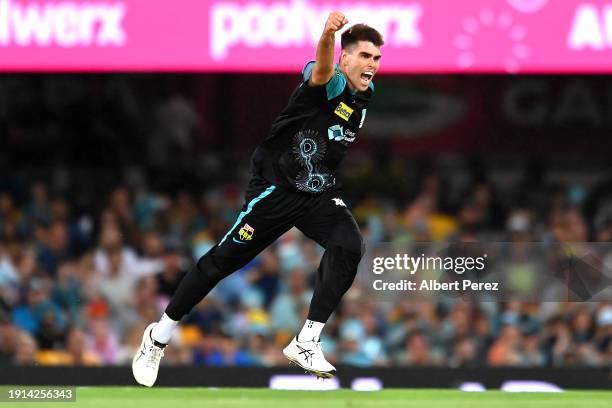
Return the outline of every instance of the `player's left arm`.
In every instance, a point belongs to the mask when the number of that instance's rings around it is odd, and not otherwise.
[[[317,46],[315,63],[310,76],[309,85],[314,86],[324,85],[328,83],[334,74],[335,33],[343,28],[349,22],[344,14],[338,11],[333,11],[329,16],[327,20],[321,37]]]

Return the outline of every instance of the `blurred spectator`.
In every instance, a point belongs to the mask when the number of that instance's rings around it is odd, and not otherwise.
[[[28,332],[33,335],[50,336],[50,341],[54,341],[55,336],[59,334],[65,325],[65,318],[60,307],[51,300],[50,293],[51,290],[49,281],[38,278],[31,281],[28,287],[25,304],[16,307],[12,313],[12,318],[16,326]]]
[[[542,351],[541,340],[537,330],[535,330],[524,334],[522,350],[523,358],[522,364],[529,367],[538,366],[542,366],[546,365],[546,359],[544,354]]]
[[[272,329],[292,333],[299,329],[300,323],[303,319],[303,310],[309,306],[313,291],[307,285],[305,272],[299,269],[295,269],[289,273],[285,287],[281,291],[274,299],[270,307],[270,316]]]
[[[28,204],[26,204],[24,213],[30,226],[36,223],[49,223],[51,216],[51,206],[47,187],[44,183],[37,181],[32,184],[30,190],[30,200]]]
[[[77,322],[79,315],[82,300],[81,289],[81,283],[78,274],[78,264],[74,261],[69,261],[59,265],[57,278],[54,284],[52,299],[66,311],[69,318],[73,323]]]
[[[492,346],[489,352],[488,359],[489,364],[493,366],[515,366],[522,365],[523,361],[519,348],[520,345],[521,335],[519,331],[515,326],[508,324],[502,328],[499,336]]]
[[[432,352],[430,344],[422,333],[417,331],[410,335],[405,342],[404,349],[395,356],[396,362],[401,365],[419,366],[426,365],[435,365],[439,364],[439,358]]]
[[[118,362],[119,344],[118,339],[112,331],[110,326],[107,320],[100,318],[92,320],[89,324],[89,329],[85,339],[86,348],[91,351],[102,364],[114,364]]]
[[[176,290],[180,282],[187,272],[187,268],[178,248],[175,244],[170,243],[166,245],[163,256],[164,264],[163,270],[156,275],[158,289],[158,293],[169,301]]]
[[[16,350],[17,337],[18,329],[10,322],[10,318],[2,312],[0,310],[0,365],[5,365],[11,363]]]
[[[277,254],[273,251],[267,250],[260,255],[260,261],[258,267],[254,268],[251,274],[251,279],[254,285],[260,290],[263,295],[263,305],[267,308],[275,297],[280,286],[280,266]]]
[[[100,235],[99,241],[99,245],[95,253],[95,262],[96,270],[103,275],[109,274],[114,267],[114,273],[136,277],[154,274],[163,268],[163,262],[157,259],[144,260],[139,258],[136,252],[130,247],[124,244],[120,227],[111,221],[103,225]],[[110,257],[114,257],[112,262]]]
[[[40,265],[46,271],[53,276],[56,276],[58,264],[66,260],[70,259],[73,255],[70,245],[68,227],[64,221],[53,221],[48,227],[44,226],[37,226],[41,240],[39,241],[36,249]]]
[[[103,360],[98,357],[88,345],[85,334],[80,329],[73,329],[68,332],[66,343],[67,364],[74,365],[82,365],[86,366],[91,365],[99,365]]]
[[[478,355],[478,351],[476,343],[471,339],[466,337],[460,339],[455,343],[452,354],[449,359],[449,367],[472,368],[479,364]]]
[[[255,364],[252,357],[247,353],[239,349],[235,339],[228,336],[215,334],[216,335],[205,336],[201,343],[200,348],[196,350],[193,360],[194,364],[204,364],[208,366],[224,366],[228,365],[237,366],[247,366]]]
[[[6,192],[0,191],[0,242],[3,239],[16,239],[18,225],[23,221],[22,212],[15,204],[12,196]]]
[[[182,170],[161,171],[178,159],[160,156],[157,170],[139,162],[129,169],[113,168],[106,175],[84,164],[82,174],[69,168],[28,184],[29,177],[15,178],[16,187],[0,194],[0,364],[65,364],[86,365],[129,364],[147,323],[158,318],[189,268],[225,234],[240,210],[242,182],[223,169],[242,160],[239,152],[209,156],[207,164],[197,164],[193,124],[180,131],[183,141],[173,147],[194,167],[178,178]],[[405,246],[417,242],[513,242],[507,260],[498,271],[507,279],[503,283],[520,294],[530,287],[533,295],[556,293],[560,283],[552,278],[541,287],[533,288],[544,271],[568,265],[586,253],[587,246],[575,245],[552,261],[534,255],[530,242],[545,244],[599,240],[603,261],[595,269],[611,276],[612,255],[609,198],[595,199],[588,207],[582,203],[588,188],[569,176],[566,185],[550,181],[544,173],[523,175],[510,171],[515,183],[501,183],[496,169],[473,171],[452,163],[451,169],[428,167],[406,175],[409,165],[403,156],[392,154],[387,168],[366,155],[355,159],[355,168],[406,187],[387,191],[387,186],[359,182],[364,174],[346,174],[352,188],[346,201],[352,208],[370,248],[383,242]],[[446,365],[454,367],[501,366],[610,366],[612,362],[612,307],[611,303],[491,302],[475,304],[444,298],[421,304],[411,300],[375,303],[361,281],[355,283],[323,332],[323,347],[333,361],[360,366],[413,365]],[[185,364],[269,366],[287,363],[281,352],[307,314],[322,248],[293,229],[272,246],[228,278],[186,316],[168,348],[164,364]],[[158,134],[161,143],[151,153],[163,155],[168,135]],[[124,171],[124,183],[116,182]],[[605,300],[609,292],[597,292]],[[416,183],[406,188],[408,178]]]
[[[16,341],[15,352],[13,362],[16,365],[37,365],[37,357],[38,347],[36,342],[34,338],[28,333],[24,331],[18,331],[16,337]]]
[[[599,310],[596,315],[596,323],[597,327],[594,336],[595,344],[602,356],[601,362],[604,366],[608,366],[612,365],[612,304],[604,304]]]

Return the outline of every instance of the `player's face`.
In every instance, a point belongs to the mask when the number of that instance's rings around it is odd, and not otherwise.
[[[345,74],[349,86],[352,90],[365,91],[369,85],[379,68],[381,55],[379,47],[375,46],[372,42],[366,41],[360,41],[355,45],[348,47],[342,51],[340,63],[341,71]]]

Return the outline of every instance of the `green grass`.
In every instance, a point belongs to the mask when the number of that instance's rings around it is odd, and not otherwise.
[[[264,389],[148,388],[140,387],[79,387],[77,391],[77,403],[27,403],[9,404],[17,408],[38,407],[42,404],[53,407],[125,408],[185,408],[196,407],[201,408],[216,407],[257,408],[306,407],[311,408],[358,407],[377,408],[400,407],[439,408],[524,408],[537,407],[566,408],[612,408],[612,391],[569,391],[562,393],[528,393],[522,394],[491,391],[476,393],[468,393],[452,390],[428,390],[390,389],[378,392],[357,392],[348,390],[330,391],[279,391]]]

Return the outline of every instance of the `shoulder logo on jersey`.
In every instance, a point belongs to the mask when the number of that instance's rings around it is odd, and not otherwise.
[[[344,202],[341,198],[332,198],[332,200],[335,204],[337,206],[346,207],[345,203]]]
[[[334,112],[335,114],[346,121],[348,121],[354,110],[343,102],[340,102],[340,103],[336,108]]]
[[[255,229],[252,227],[247,223],[240,229],[238,234],[240,239],[244,241],[248,241],[252,240],[252,239]]]

